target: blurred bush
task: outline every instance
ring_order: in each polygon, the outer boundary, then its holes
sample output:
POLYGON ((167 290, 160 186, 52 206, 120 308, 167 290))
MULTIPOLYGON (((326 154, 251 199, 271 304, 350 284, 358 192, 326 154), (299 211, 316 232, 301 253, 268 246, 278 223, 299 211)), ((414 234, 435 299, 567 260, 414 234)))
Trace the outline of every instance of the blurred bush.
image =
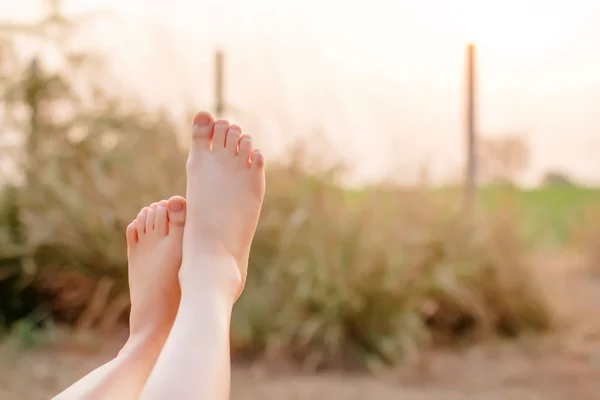
POLYGON ((528 263, 528 253, 519 240, 517 218, 513 211, 488 215, 471 222, 452 208, 458 203, 420 192, 383 187, 358 193, 343 190, 334 183, 333 174, 302 175, 297 165, 276 166, 269 170, 267 198, 251 254, 251 270, 245 292, 236 307, 233 323, 233 348, 248 357, 260 355, 302 363, 310 369, 343 365, 349 367, 391 363, 429 346, 458 344, 497 335, 513 337, 527 330, 546 330, 552 323, 552 315, 528 263))
POLYGON ((584 223, 578 225, 578 226, 571 235, 570 246, 580 258, 586 270, 592 275, 600 275, 600 208, 597 204, 593 204, 585 208, 584 215, 584 223))
MULTIPOLYGON (((551 326, 551 312, 530 273, 526 250, 520 242, 513 213, 487 215, 478 220, 466 220, 452 209, 458 203, 448 198, 435 200, 423 190, 409 190, 383 185, 360 191, 345 189, 337 184, 337 170, 307 170, 305 153, 292 151, 287 164, 269 165, 267 195, 251 256, 251 270, 245 291, 233 315, 232 351, 239 356, 276 358, 300 363, 309 368, 368 366, 395 361, 426 346, 453 344, 500 334, 514 336, 526 330, 542 330, 551 326)), ((147 112, 134 102, 106 91, 96 75, 86 75, 92 67, 85 55, 62 51, 62 70, 52 71, 39 58, 20 63, 12 39, 17 33, 7 33, 0 48, 16 62, 3 65, 13 79, 2 79, 3 138, 15 136, 20 140, 1 155, 14 163, 0 194, 0 314, 7 326, 26 317, 41 323, 47 319, 83 327, 108 328, 125 319, 128 305, 124 229, 142 206, 184 191, 185 154, 175 139, 176 124, 163 112, 147 112)))
POLYGON ((551 171, 546 173, 542 181, 542 186, 549 187, 563 186, 571 187, 578 186, 577 182, 573 179, 566 173, 559 171, 551 171))
MULTIPOLYGON (((116 293, 126 293, 126 254, 123 242, 124 229, 143 205, 183 191, 185 156, 175 134, 175 126, 164 112, 148 112, 135 101, 108 89, 110 81, 93 55, 75 50, 65 41, 75 24, 57 16, 55 9, 51 9, 47 16, 32 25, 4 25, 0 33, 0 75, 2 122, 0 133, 2 164, 2 202, 0 236, 0 287, 2 295, 1 313, 8 324, 34 311, 40 320, 51 314, 71 323, 85 310, 97 315, 98 302, 116 293), (18 51, 18 40, 40 45, 40 51, 51 49, 54 68, 49 67, 45 57, 28 58, 18 51), (88 302, 90 295, 96 295, 93 308, 88 302)), ((124 308, 125 300, 117 302, 124 308)))

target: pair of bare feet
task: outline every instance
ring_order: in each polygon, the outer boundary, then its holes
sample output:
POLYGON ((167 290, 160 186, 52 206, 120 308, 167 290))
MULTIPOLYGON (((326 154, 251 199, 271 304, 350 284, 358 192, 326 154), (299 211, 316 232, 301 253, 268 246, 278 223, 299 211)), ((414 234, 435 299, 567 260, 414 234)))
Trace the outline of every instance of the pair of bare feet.
POLYGON ((187 199, 177 196, 144 207, 127 229, 127 238, 131 303, 130 327, 131 335, 153 335, 158 332, 168 334, 178 313, 182 292, 198 290, 198 282, 215 287, 235 302, 241 293, 245 284, 250 247, 258 222, 265 190, 264 161, 262 154, 253 148, 252 137, 242 134, 241 128, 224 120, 215 121, 209 113, 198 113, 194 119, 193 136, 187 166, 187 199), (235 261, 227 265, 238 267, 214 270, 199 268, 196 259, 200 257, 228 258, 235 261))
POLYGON ((264 161, 261 153, 253 149, 252 138, 242 134, 240 128, 223 120, 215 121, 211 114, 199 113, 194 120, 193 136, 187 166, 187 201, 178 196, 144 207, 127 229, 130 293, 131 297, 130 336, 118 355, 112 360, 91 372, 56 396, 56 400, 84 399, 88 400, 125 399, 161 400, 166 398, 219 400, 229 398, 230 371, 229 348, 229 334, 231 311, 245 284, 250 247, 257 225, 265 190, 264 161))

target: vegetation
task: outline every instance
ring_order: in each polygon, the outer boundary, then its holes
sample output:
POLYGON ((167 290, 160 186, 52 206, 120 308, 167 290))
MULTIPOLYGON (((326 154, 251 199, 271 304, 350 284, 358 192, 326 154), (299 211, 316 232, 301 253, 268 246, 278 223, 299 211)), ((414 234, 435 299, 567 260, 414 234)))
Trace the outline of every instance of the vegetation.
POLYGON ((577 186, 576 182, 572 178, 566 174, 558 171, 551 171, 545 174, 542 185, 547 187, 558 186, 577 186))
POLYGON ((510 215, 489 215, 470 224, 444 203, 427 194, 373 189, 359 201, 351 201, 326 176, 299 176, 295 167, 289 166, 270 172, 270 191, 254 245, 251 261, 252 274, 234 316, 234 348, 293 358, 314 367, 325 367, 335 364, 351 365, 358 360, 369 365, 397 360, 426 346, 458 343, 492 335, 514 336, 526 330, 544 330, 552 324, 552 315, 530 271, 525 251, 510 215))
POLYGON ((538 248, 546 246, 553 249, 567 245, 571 237, 581 224, 587 224, 585 211, 597 205, 600 198, 600 190, 596 188, 589 188, 578 186, 552 186, 531 189, 509 188, 497 188, 491 187, 485 188, 480 192, 482 206, 491 211, 508 206, 520 209, 520 230, 524 238, 531 247, 538 248))
POLYGON ((2 314, 7 324, 33 312, 41 319, 57 314, 63 321, 72 322, 86 309, 90 290, 98 280, 106 288, 107 278, 114 286, 109 292, 126 293, 125 250, 123 246, 123 230, 143 204, 181 191, 185 180, 181 172, 185 164, 184 154, 177 142, 173 125, 163 112, 146 113, 133 100, 105 91, 105 81, 91 56, 71 50, 64 38, 75 26, 52 13, 34 26, 12 26, 3 31, 0 51, 7 56, 0 59, 12 61, 2 65, 5 76, 18 79, 5 79, 0 107, 4 110, 1 135, 2 142, 10 146, 4 154, 5 175, 0 216, 0 289, 3 295, 2 314), (15 44, 22 37, 41 40, 40 48, 55 47, 61 70, 51 70, 41 57, 23 62, 15 44), (46 35, 46 29, 55 34, 46 35))
MULTIPOLYGON (((241 357, 263 357, 302 363, 306 368, 367 367, 392 363, 423 348, 436 345, 453 345, 497 335, 513 337, 525 331, 544 331, 553 325, 553 314, 529 266, 529 243, 523 239, 523 221, 531 221, 533 231, 549 229, 561 218, 571 221, 573 204, 590 200, 593 194, 582 189, 563 187, 524 192, 483 191, 481 212, 472 220, 457 212, 458 198, 449 192, 401 189, 383 185, 352 195, 338 184, 336 170, 307 170, 307 154, 295 151, 286 164, 269 165, 267 197, 252 252, 249 281, 234 313, 232 340, 234 353, 241 357)), ((2 33, 0 44, 0 67, 3 75, 21 79, 1 79, 2 141, 15 143, 3 156, 10 167, 0 198, 0 315, 6 328, 25 318, 42 326, 47 320, 83 328, 110 329, 126 319, 128 305, 124 229, 141 206, 183 191, 185 152, 177 140, 176 126, 165 113, 144 109, 131 99, 103 90, 96 67, 85 54, 69 52, 61 43, 62 69, 51 71, 41 58, 23 61, 15 46, 16 37, 31 31, 16 28, 2 33)), ((73 26, 53 17, 39 25, 55 24, 59 31, 73 26)))

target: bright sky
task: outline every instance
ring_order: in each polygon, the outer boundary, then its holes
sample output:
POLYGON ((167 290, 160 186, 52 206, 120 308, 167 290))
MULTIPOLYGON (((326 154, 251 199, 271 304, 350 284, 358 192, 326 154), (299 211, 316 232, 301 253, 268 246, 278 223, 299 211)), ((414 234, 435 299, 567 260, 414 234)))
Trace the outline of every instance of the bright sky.
MULTIPOLYGON (((67 7, 71 11, 112 10, 117 19, 90 28, 86 40, 108 52, 113 70, 127 88, 138 91, 148 102, 167 105, 177 112, 188 102, 199 108, 212 107, 212 51, 219 46, 227 52, 227 95, 234 110, 233 117, 246 125, 263 149, 275 155, 283 145, 301 136, 315 137, 318 132, 329 142, 324 153, 356 163, 357 176, 365 180, 390 175, 411 182, 426 163, 436 181, 455 179, 463 171, 463 108, 464 44, 471 39, 479 45, 479 130, 485 135, 526 133, 534 150, 531 167, 523 181, 534 184, 547 169, 560 169, 590 183, 600 183, 600 115, 594 112, 600 104, 600 47, 593 38, 600 38, 600 3, 589 0, 372 0, 368 1, 302 0, 128 0, 68 0, 67 7)), ((38 0, 0 3, 0 17, 27 18, 38 8, 38 0)))

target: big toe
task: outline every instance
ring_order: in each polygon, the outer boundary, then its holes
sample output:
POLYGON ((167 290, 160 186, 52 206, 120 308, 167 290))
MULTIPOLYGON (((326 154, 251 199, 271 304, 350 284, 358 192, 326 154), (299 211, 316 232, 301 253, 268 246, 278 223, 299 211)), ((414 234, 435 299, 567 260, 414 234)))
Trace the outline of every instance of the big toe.
POLYGON ((214 122, 214 118, 211 114, 204 112, 199 112, 194 119, 193 126, 192 143, 190 153, 190 157, 193 157, 196 152, 206 152, 210 150, 210 145, 213 133, 214 122))
POLYGON ((169 234, 183 234, 184 227, 186 218, 186 200, 180 196, 172 196, 168 201, 168 214, 170 225, 169 234))

